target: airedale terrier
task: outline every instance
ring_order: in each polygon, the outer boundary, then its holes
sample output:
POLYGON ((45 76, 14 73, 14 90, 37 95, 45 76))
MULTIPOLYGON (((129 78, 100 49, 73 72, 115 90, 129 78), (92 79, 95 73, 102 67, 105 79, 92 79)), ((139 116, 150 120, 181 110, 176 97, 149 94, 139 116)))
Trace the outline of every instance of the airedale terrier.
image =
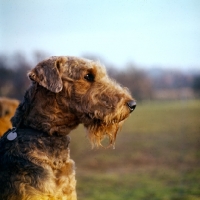
POLYGON ((0 137, 9 129, 13 126, 12 125, 10 121, 11 117, 15 114, 16 108, 18 107, 19 103, 19 101, 15 99, 5 98, 7 97, 1 97, 0 100, 0 137))
POLYGON ((74 163, 69 156, 69 150, 68 146, 70 141, 68 134, 81 123, 86 127, 90 139, 93 145, 99 146, 104 137, 108 136, 111 145, 114 145, 117 132, 123 122, 136 107, 136 102, 131 96, 127 89, 122 87, 107 76, 105 68, 100 63, 85 59, 73 57, 52 57, 41 62, 27 74, 32 81, 32 84, 25 94, 24 100, 19 106, 12 120, 14 129, 5 133, 0 142, 0 199, 9 200, 76 200, 76 185, 74 163))

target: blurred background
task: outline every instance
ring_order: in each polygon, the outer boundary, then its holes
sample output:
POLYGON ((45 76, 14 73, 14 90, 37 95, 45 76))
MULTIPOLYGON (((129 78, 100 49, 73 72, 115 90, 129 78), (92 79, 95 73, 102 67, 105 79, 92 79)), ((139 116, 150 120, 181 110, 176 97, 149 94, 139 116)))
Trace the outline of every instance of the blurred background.
POLYGON ((71 157, 75 160, 77 168, 77 191, 79 199, 114 200, 152 200, 195 200, 200 199, 200 0, 194 0, 123 0, 89 0, 85 1, 79 0, 59 0, 55 1, 49 0, 0 0, 0 97, 7 97, 22 100, 24 94, 30 83, 26 75, 28 71, 40 61, 50 56, 70 55, 77 56, 98 60, 105 65, 110 76, 128 88, 137 101, 137 108, 125 123, 117 138, 115 150, 109 149, 92 149, 82 125, 71 134, 71 157))

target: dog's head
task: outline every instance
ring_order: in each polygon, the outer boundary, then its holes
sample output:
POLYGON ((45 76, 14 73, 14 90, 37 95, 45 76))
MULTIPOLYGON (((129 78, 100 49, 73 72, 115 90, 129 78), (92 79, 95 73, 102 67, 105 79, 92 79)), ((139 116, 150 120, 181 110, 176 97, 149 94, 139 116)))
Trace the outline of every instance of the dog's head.
POLYGON ((106 136, 108 136, 110 140, 110 144, 114 144, 117 132, 123 122, 136 107, 136 103, 129 93, 128 89, 121 86, 113 80, 108 77, 105 67, 100 64, 100 63, 85 59, 73 57, 52 57, 41 62, 33 69, 28 74, 30 79, 55 94, 58 105, 63 112, 69 112, 75 116, 70 118, 67 123, 76 119, 79 123, 83 123, 89 133, 89 137, 94 145, 101 145, 101 140, 106 136))
POLYGON ((19 101, 14 99, 5 98, 1 97, 3 98, 0 98, 0 118, 7 117, 10 119, 14 114, 17 107, 19 103, 19 101))

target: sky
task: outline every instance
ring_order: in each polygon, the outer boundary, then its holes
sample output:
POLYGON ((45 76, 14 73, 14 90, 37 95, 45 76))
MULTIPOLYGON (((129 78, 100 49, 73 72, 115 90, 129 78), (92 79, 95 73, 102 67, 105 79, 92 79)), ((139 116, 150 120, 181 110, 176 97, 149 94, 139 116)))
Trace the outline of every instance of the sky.
POLYGON ((98 0, 0 0, 0 54, 12 54, 19 51, 28 56, 32 55, 36 51, 41 51, 45 52, 49 55, 65 55, 76 56, 91 55, 110 63, 117 67, 121 68, 128 63, 132 63, 145 68, 159 67, 168 68, 189 69, 193 68, 200 69, 200 0, 98 0))

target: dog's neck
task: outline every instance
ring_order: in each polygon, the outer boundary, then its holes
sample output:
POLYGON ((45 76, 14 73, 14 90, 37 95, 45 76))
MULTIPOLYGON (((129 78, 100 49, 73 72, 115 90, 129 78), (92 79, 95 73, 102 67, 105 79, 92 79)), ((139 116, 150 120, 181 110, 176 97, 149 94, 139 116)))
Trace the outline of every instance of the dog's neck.
POLYGON ((43 131, 51 135, 56 134, 61 135, 65 135, 78 126, 79 122, 80 123, 76 115, 69 111, 67 105, 69 102, 62 92, 60 93, 53 93, 42 87, 36 84, 33 84, 26 93, 24 97, 24 101, 20 104, 16 112, 14 117, 12 119, 13 126, 18 127, 22 127, 24 126, 33 128, 37 130, 43 131))

